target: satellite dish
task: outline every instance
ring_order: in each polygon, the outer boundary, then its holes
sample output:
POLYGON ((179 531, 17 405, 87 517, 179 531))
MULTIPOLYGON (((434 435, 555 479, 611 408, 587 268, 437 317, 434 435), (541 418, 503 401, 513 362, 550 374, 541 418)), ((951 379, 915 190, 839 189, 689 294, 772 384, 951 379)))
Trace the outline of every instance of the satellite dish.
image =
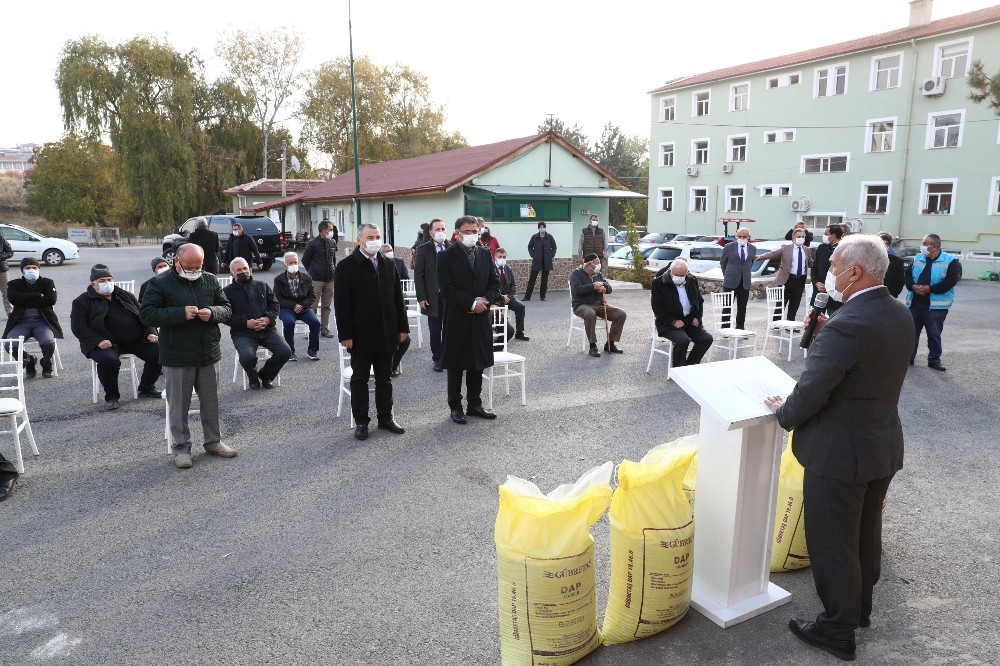
POLYGON ((301 170, 301 165, 297 158, 294 155, 290 157, 290 166, 291 170, 297 172, 301 170))

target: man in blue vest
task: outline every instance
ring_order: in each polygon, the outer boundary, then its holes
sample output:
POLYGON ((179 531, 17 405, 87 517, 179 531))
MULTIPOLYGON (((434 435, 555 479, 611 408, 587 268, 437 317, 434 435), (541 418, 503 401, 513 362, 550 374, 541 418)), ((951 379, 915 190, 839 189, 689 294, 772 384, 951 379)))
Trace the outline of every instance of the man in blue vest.
POLYGON ((941 334, 946 316, 953 302, 955 287, 962 275, 962 269, 958 258, 942 251, 940 237, 934 233, 923 237, 920 254, 914 257, 911 270, 905 273, 905 285, 908 292, 907 303, 915 325, 915 338, 913 351, 910 358, 910 365, 914 364, 920 341, 921 329, 927 329, 928 366, 939 371, 947 370, 941 363, 941 334))

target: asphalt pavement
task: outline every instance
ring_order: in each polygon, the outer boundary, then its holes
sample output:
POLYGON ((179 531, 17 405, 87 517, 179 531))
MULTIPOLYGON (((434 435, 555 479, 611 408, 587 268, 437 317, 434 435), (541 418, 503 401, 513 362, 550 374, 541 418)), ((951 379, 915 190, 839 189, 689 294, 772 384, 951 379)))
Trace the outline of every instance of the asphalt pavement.
MULTIPOLYGON (((403 436, 376 430, 365 443, 352 439, 347 402, 339 419, 336 340, 322 339, 320 362, 302 360, 285 366, 278 390, 245 392, 231 382, 234 353, 224 326, 221 401, 223 440, 240 452, 232 461, 203 455, 198 421, 193 420, 194 469, 176 470, 164 449, 162 403, 125 397, 115 413, 91 402, 89 365, 69 331, 70 302, 86 288, 92 263, 108 263, 118 280, 146 280, 155 248, 82 249, 80 260, 42 270, 59 288, 58 314, 68 337, 58 342, 65 366, 54 379, 27 379, 27 405, 41 457, 26 459, 27 469, 11 498, 0 505, 0 664, 219 664, 456 665, 500 663, 494 535, 498 485, 510 474, 531 479, 546 492, 607 460, 639 459, 650 447, 698 431, 698 407, 671 381, 660 356, 646 374, 651 315, 647 291, 617 291, 608 300, 628 312, 621 356, 588 357, 578 333, 567 348, 569 292, 556 290, 527 304, 527 342, 512 341, 512 350, 528 357, 528 406, 521 407, 517 391, 495 397, 496 421, 455 425, 448 418, 444 375, 431 371, 429 347, 412 345, 394 387, 397 419, 407 430, 403 436)), ((1000 283, 962 281, 944 331, 944 374, 926 368, 924 347, 907 378, 900 407, 906 438, 906 463, 890 490, 884 530, 884 564, 870 629, 859 630, 858 661, 870 664, 1000 664, 997 486, 998 368, 997 317, 1000 283)), ((642 642, 599 648, 581 665, 698 664, 831 664, 836 660, 797 641, 785 627, 790 617, 810 617, 820 610, 809 570, 772 575, 773 582, 793 592, 790 604, 724 631, 693 610, 676 626, 642 642)), ((609 527, 605 516, 594 526, 599 615, 603 615, 609 577, 609 527)), ((794 377, 804 366, 800 355, 787 362, 771 343, 767 356, 794 377)), ((765 304, 753 301, 747 325, 763 331, 765 304)), ((272 281, 275 269, 257 275, 272 281)), ((10 441, 0 443, 10 458, 10 441)))

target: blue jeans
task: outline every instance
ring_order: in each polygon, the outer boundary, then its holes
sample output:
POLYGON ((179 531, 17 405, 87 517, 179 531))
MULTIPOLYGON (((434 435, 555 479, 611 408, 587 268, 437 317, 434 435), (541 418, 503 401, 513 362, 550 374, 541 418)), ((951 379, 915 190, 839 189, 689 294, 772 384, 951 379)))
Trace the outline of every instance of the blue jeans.
POLYGON ((941 336, 945 319, 948 313, 948 309, 931 309, 925 305, 912 305, 909 309, 914 321, 915 329, 914 347, 911 356, 911 363, 914 362, 919 346, 921 330, 926 328, 928 353, 928 365, 940 364, 942 351, 941 336))
POLYGON ((10 329, 7 337, 15 339, 22 336, 26 339, 33 338, 38 342, 42 353, 41 365, 44 371, 52 371, 52 359, 55 349, 55 337, 53 331, 43 319, 26 317, 10 329))
POLYGON ((282 367, 288 360, 292 351, 276 330, 272 328, 264 337, 243 334, 231 336, 233 343, 239 358, 239 362, 251 380, 256 377, 265 381, 271 381, 278 375, 282 367), (271 356, 258 371, 257 366, 258 361, 257 352, 258 347, 263 347, 271 352, 271 356))
POLYGON ((319 320, 313 312, 309 309, 304 309, 302 312, 297 314, 289 310, 282 310, 279 316, 283 325, 283 332, 284 338, 293 354, 295 350, 294 337, 295 324, 297 320, 302 320, 308 325, 309 329, 308 353, 313 354, 318 353, 319 347, 319 338, 321 325, 319 320))

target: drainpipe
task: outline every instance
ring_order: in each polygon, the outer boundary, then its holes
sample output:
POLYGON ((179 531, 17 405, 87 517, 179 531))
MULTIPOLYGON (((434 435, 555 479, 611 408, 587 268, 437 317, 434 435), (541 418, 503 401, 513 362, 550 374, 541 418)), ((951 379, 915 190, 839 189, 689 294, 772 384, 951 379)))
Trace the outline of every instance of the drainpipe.
POLYGON ((913 52, 913 71, 911 77, 910 93, 907 100, 905 123, 907 138, 903 143, 902 166, 900 189, 898 200, 898 207, 899 225, 895 235, 898 242, 903 237, 904 207, 908 167, 909 145, 913 127, 912 114, 913 98, 915 94, 915 85, 919 63, 918 54, 914 39, 910 39, 913 52))

